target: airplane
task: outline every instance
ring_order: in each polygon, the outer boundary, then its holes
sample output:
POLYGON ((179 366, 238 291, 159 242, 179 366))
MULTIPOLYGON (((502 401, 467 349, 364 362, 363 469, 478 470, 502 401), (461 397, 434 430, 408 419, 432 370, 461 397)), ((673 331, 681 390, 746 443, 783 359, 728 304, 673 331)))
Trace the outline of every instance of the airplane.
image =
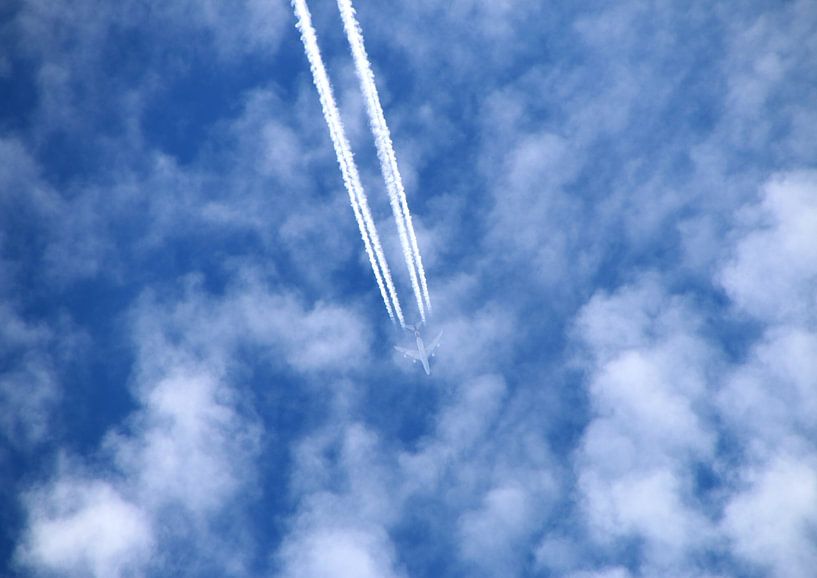
POLYGON ((406 328, 413 331, 416 341, 417 348, 416 350, 395 346, 394 348, 408 358, 411 358, 413 363, 420 361, 427 375, 431 375, 431 371, 429 363, 429 358, 434 357, 443 333, 442 329, 428 347, 426 347, 422 338, 418 327, 413 325, 407 325, 406 328))

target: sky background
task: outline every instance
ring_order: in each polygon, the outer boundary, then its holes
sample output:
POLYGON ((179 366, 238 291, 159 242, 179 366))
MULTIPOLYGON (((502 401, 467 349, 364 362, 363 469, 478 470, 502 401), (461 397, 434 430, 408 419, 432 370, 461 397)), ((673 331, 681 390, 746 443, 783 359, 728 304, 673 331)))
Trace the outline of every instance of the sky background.
MULTIPOLYGON (((814 1, 562 2, 491 0, 358 0, 356 4, 413 215, 434 308, 433 329, 446 332, 430 378, 391 349, 411 342, 390 324, 366 259, 288 2, 281 0, 72 0, 8 0, 0 4, 0 575, 7 577, 471 578, 813 577, 817 556, 817 11, 814 1)), ((311 1, 319 41, 405 311, 417 316, 336 3, 311 1)))

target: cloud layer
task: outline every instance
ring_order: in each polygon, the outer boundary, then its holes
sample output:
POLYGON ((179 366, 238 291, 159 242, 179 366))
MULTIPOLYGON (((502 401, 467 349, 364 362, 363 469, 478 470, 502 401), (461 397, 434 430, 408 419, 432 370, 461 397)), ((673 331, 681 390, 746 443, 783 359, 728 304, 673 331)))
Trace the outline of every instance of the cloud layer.
MULTIPOLYGON (((0 572, 10 576, 364 576, 548 576, 588 578, 775 576, 809 578, 817 561, 817 243, 816 12, 810 3, 618 3, 614 6, 459 0, 450 4, 370 2, 356 6, 412 213, 434 306, 433 326, 445 336, 430 380, 392 352, 408 338, 391 330, 363 254, 291 12, 285 2, 123 3, 110 6, 82 0, 68 8, 51 2, 14 3, 0 28, 0 94, 9 94, 0 116, 0 572)), ((310 7, 384 250, 393 263, 402 257, 337 5, 313 2, 310 7)), ((397 290, 408 296, 410 277, 395 269, 397 290)))

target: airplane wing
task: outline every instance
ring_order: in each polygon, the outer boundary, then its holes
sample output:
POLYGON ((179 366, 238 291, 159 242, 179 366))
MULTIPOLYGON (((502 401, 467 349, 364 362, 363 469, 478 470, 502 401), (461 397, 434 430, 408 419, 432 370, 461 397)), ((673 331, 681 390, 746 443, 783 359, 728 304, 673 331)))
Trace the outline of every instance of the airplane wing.
POLYGON ((422 361, 418 351, 404 348, 397 346, 393 348, 405 356, 409 357, 416 361, 422 361))
POLYGON ((428 353, 429 357, 434 356, 436 351, 440 344, 441 338, 443 334, 442 329, 431 343, 428 348, 428 353))

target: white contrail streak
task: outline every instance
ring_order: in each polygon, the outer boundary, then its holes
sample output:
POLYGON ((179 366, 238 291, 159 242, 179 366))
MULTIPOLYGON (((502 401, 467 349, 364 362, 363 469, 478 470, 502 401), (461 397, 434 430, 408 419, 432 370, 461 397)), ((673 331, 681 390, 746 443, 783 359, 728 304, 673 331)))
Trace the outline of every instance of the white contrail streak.
POLYGON ((368 257, 389 316, 393 321, 396 314, 401 326, 405 326, 403 315, 385 256, 382 249, 353 157, 352 151, 345 134, 339 112, 323 62, 317 42, 316 34, 311 21, 311 15, 305 0, 291 0, 297 19, 297 24, 318 93, 326 123, 328 127, 344 182, 368 257))
POLYGON ((362 32, 356 19, 351 0, 337 0, 344 26, 355 64, 356 71, 365 100, 370 125, 375 141, 382 174, 387 186, 391 204, 405 258, 421 317, 425 321, 423 299, 430 315, 431 305, 425 273, 412 222, 390 135, 378 94, 373 74, 365 48, 362 32), (422 289, 422 297, 418 281, 418 276, 422 289))

